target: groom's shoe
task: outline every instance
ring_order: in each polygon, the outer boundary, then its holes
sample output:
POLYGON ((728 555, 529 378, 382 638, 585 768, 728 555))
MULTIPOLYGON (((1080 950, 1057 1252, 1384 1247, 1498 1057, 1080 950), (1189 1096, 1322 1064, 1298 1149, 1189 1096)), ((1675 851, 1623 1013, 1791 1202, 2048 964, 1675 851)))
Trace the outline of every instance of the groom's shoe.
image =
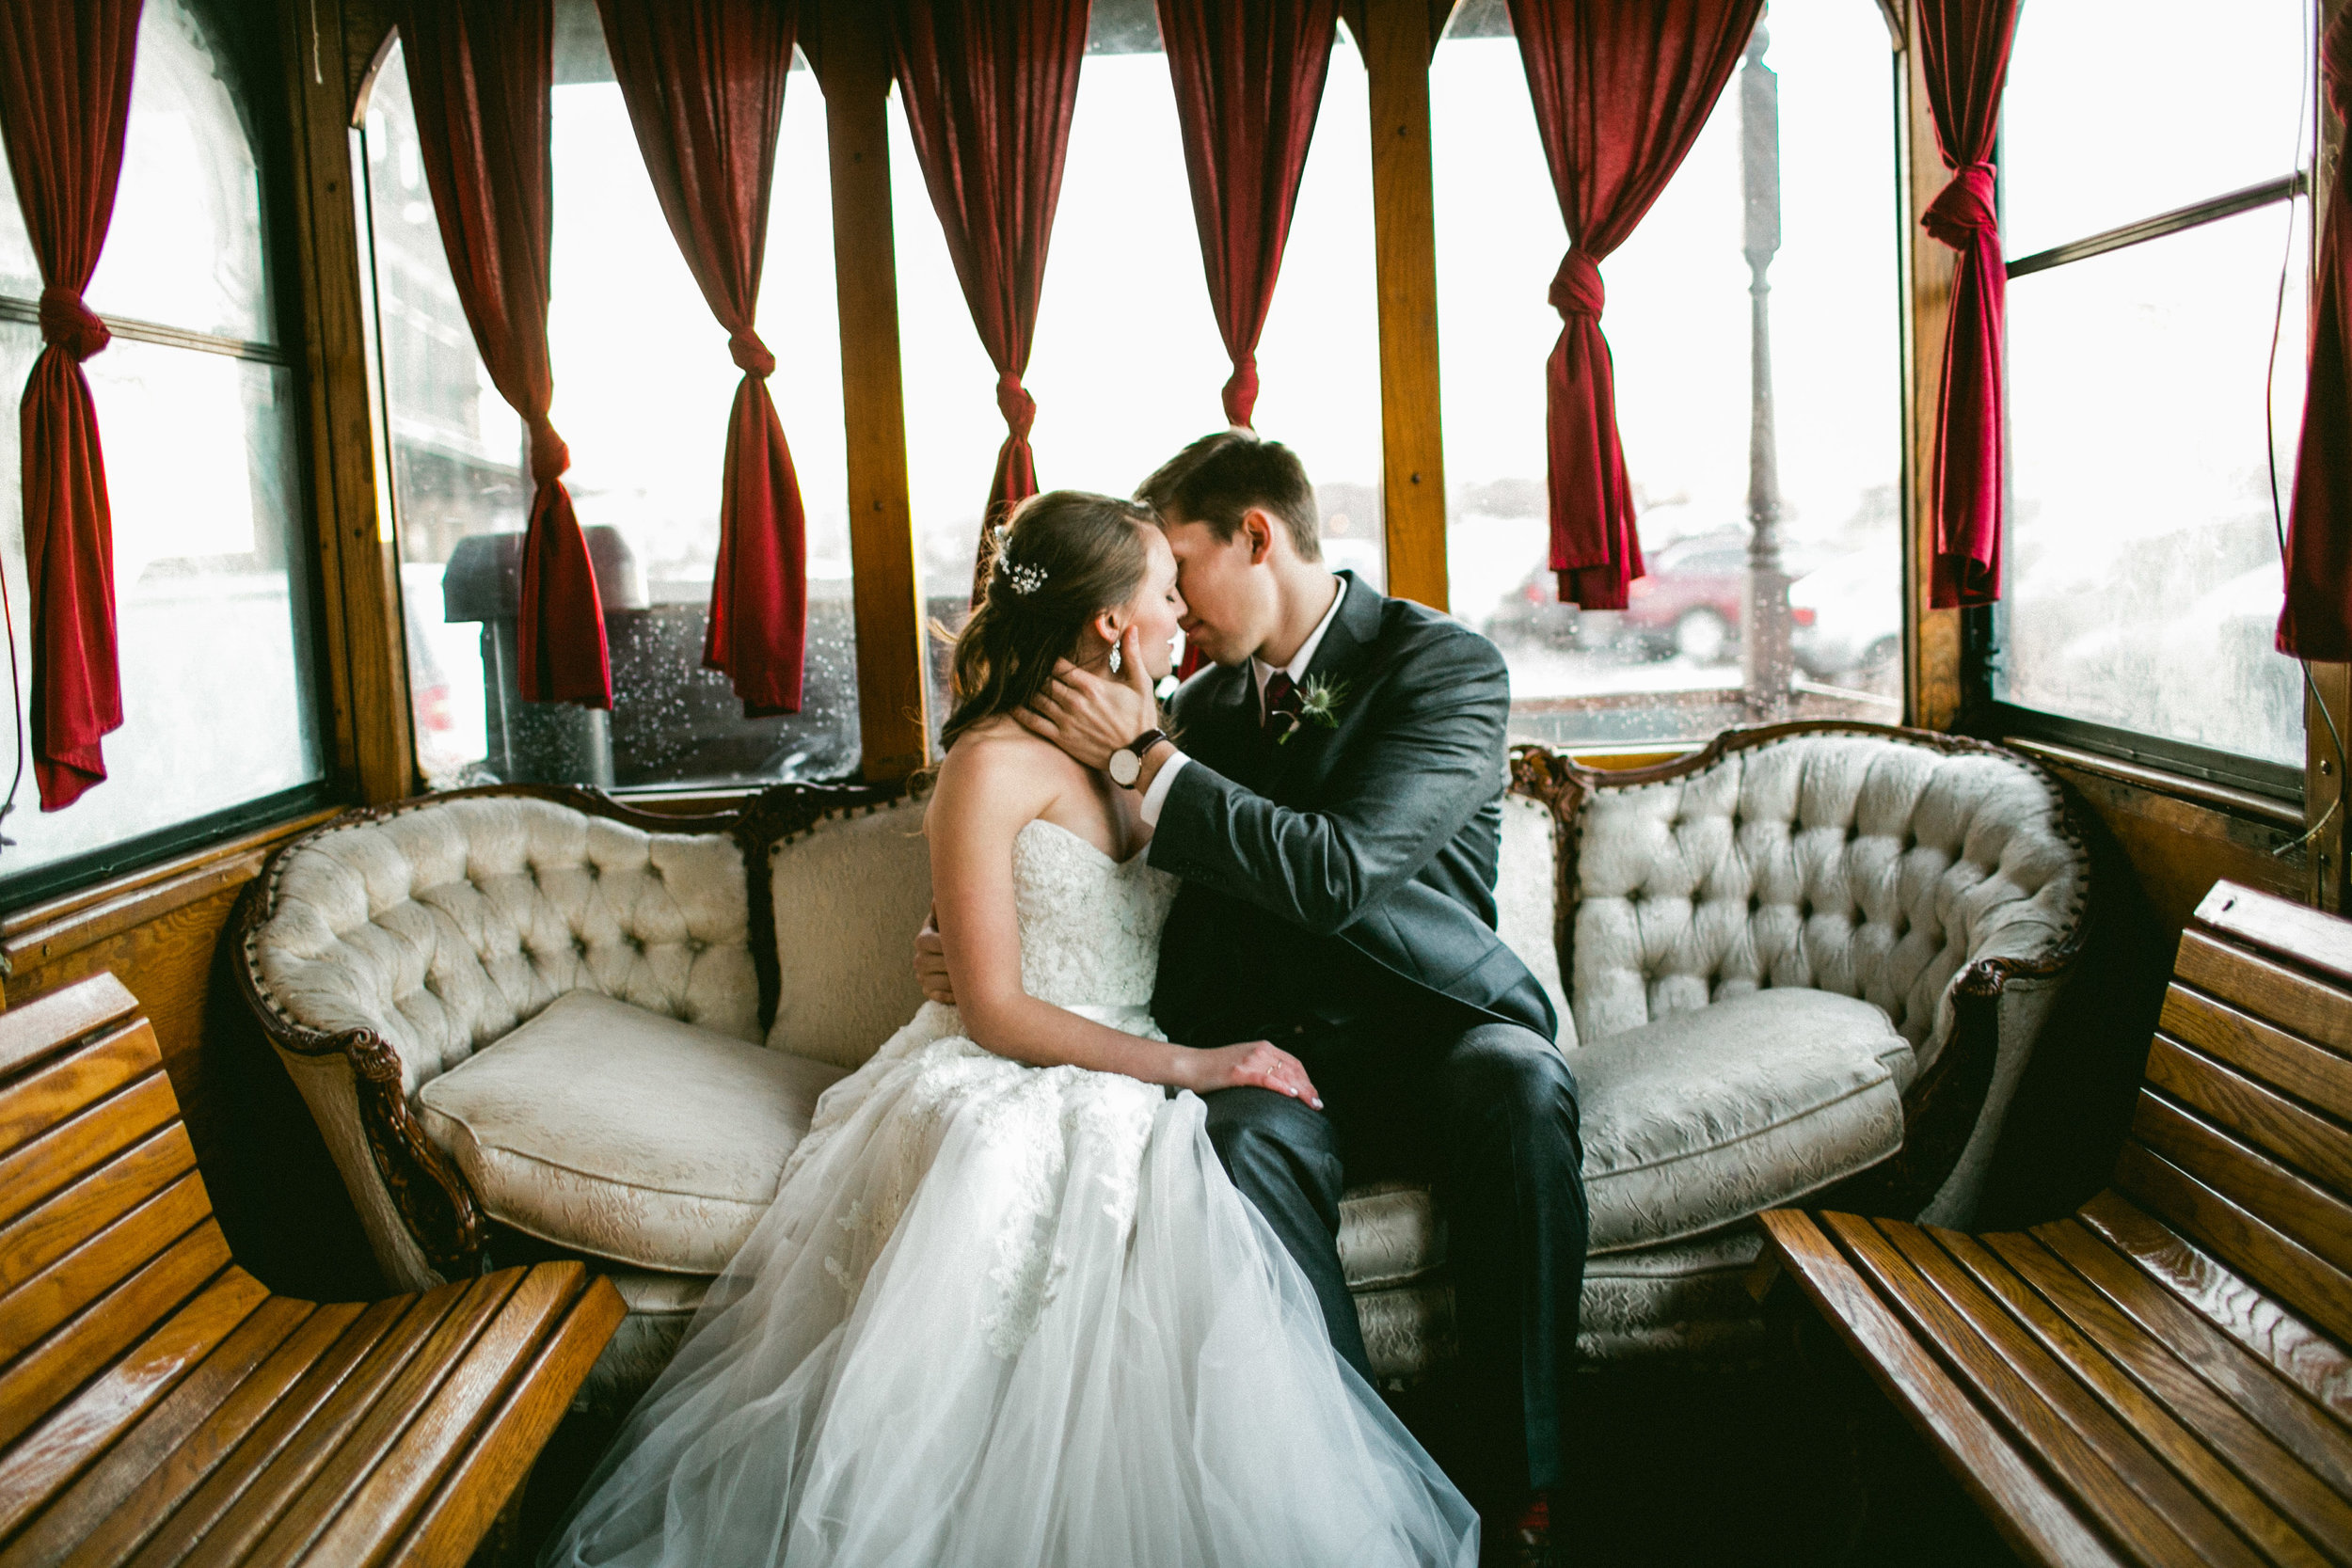
POLYGON ((1537 1492, 1515 1513, 1486 1515, 1482 1526, 1482 1568, 1558 1568, 1563 1560, 1554 1552, 1547 1495, 1537 1492))

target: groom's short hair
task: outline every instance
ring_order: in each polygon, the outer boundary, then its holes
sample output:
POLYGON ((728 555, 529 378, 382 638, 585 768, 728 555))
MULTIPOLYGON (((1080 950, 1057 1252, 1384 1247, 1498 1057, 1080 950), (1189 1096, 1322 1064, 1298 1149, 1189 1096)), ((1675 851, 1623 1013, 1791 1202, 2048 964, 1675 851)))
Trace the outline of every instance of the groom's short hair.
POLYGON ((1144 480, 1135 498, 1161 515, 1207 525, 1220 540, 1229 540, 1239 531, 1245 512, 1259 506, 1281 519, 1301 560, 1321 560, 1319 506, 1302 462, 1289 448, 1242 430, 1228 429, 1197 439, 1144 480))

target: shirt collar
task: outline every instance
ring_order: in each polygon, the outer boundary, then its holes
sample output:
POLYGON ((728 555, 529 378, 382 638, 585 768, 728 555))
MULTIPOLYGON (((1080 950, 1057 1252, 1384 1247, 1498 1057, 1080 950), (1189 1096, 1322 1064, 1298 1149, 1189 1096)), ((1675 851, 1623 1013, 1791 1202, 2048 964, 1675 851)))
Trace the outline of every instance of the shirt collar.
MULTIPOLYGON (((1303 680, 1325 636, 1337 618, 1347 593, 1347 579, 1334 573, 1332 578, 1336 590, 1327 611, 1300 647, 1292 661, 1279 672, 1289 676, 1295 685, 1303 680)), ((1263 659, 1253 656, 1250 663, 1262 711, 1267 684, 1277 670, 1263 659)))

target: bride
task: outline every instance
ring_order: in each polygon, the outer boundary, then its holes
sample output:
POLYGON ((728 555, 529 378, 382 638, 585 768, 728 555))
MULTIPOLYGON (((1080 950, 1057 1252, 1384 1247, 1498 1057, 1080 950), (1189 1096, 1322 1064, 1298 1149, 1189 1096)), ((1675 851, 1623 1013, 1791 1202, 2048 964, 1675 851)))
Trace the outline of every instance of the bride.
POLYGON ((1115 670, 1123 638, 1163 677, 1182 609, 1173 557, 1146 511, 1107 497, 1053 491, 1018 509, 954 658, 954 704, 927 822, 938 919, 960 1007, 928 1004, 862 1068, 826 1092, 765 1217, 707 1297, 674 1361, 630 1418, 546 1558, 550 1564, 850 1565, 1472 1564, 1477 1517, 1364 1381, 1333 1352, 1307 1279, 1221 1170, 1204 1132, 1201 1092, 1249 1084, 1320 1103, 1299 1061, 1263 1040, 1200 1050, 1166 1041, 1147 1011, 1173 879, 1145 864, 1136 799, 1012 721, 1063 657, 1115 670))

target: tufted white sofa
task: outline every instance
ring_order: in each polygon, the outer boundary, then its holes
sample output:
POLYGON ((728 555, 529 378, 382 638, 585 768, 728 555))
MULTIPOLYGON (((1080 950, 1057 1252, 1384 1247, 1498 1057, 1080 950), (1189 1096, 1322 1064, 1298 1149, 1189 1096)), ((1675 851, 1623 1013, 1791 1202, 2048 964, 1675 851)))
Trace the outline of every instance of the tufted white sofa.
POLYGON ((1727 733, 1698 753, 1646 770, 1592 771, 1541 747, 1515 751, 1513 804, 1521 836, 1547 832, 1556 853, 1549 889, 1514 877, 1506 837, 1503 932, 1550 929, 1577 1043, 1563 1036, 1583 1103, 1595 1227, 1582 1303, 1582 1350, 1602 1357, 1655 1352, 1745 1354, 1762 1330, 1742 1281, 1761 1244, 1752 1214, 1795 1196, 1864 1212, 1963 1226, 1974 1212, 2016 1085, 2079 950, 2089 900, 2089 856, 2054 779, 2024 757, 1983 742, 1897 727, 1817 721, 1727 733), (1698 1162, 1675 1157, 1674 1130, 1696 1111, 1718 1147, 1746 1150, 1736 1170, 1712 1170, 1707 1226, 1656 1223, 1654 1194, 1610 1212, 1601 1194, 1664 1154, 1685 1180, 1698 1162), (1853 1029, 1858 1049, 1843 1062, 1813 1062, 1815 1110, 1805 1115, 1789 1042, 1825 1037, 1853 1029), (1898 1039, 1867 1046, 1857 1004, 1877 1015, 1898 1039), (1710 1095, 1724 1074, 1758 1074, 1752 1094, 1710 1095), (1880 1051, 1887 1081, 1874 1085, 1853 1054, 1880 1051))
MULTIPOLYGON (((866 1058, 918 1005, 906 953, 930 896, 918 807, 878 788, 784 785, 720 816, 656 818, 591 793, 509 785, 350 814, 286 846, 249 890, 237 931, 240 984, 320 1124, 389 1280, 406 1290, 548 1252, 601 1259, 632 1309, 590 1387, 597 1400, 627 1401, 660 1368, 711 1276, 752 1227, 824 1087, 866 1058)), ((1643 773, 1597 774, 1537 747, 1516 753, 1498 895, 1502 933, 1554 992, 1582 1102, 1595 1241, 1583 1302, 1586 1354, 1745 1354, 1758 1327, 1739 1279, 1756 1254, 1754 1212, 1825 1190, 1848 1206, 1957 1223, 1968 1216, 2013 1085, 2077 943, 2087 863, 2048 777, 2014 754, 1917 731, 1807 725, 1728 736, 1696 756, 1643 773)), ((1341 1248, 1378 1372, 1408 1379, 1446 1360, 1452 1337, 1442 1218, 1424 1185, 1390 1181, 1344 1197, 1341 1248)))

